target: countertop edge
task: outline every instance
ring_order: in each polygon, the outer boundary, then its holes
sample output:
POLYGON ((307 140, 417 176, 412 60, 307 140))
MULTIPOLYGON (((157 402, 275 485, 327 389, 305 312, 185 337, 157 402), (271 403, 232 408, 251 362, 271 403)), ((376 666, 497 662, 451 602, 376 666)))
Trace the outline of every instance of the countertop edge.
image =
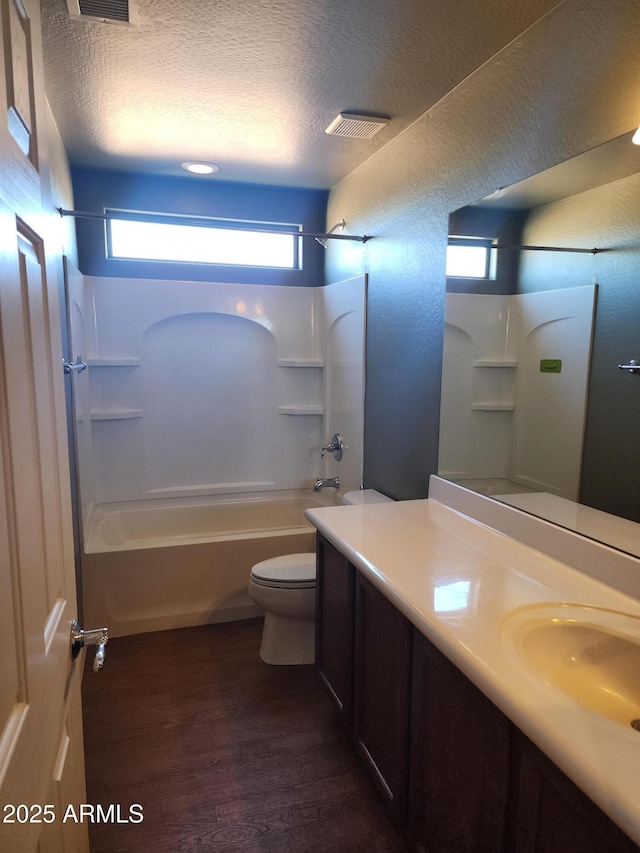
MULTIPOLYGON (((306 517, 383 595, 476 686, 539 748, 636 843, 640 844, 640 797, 633 797, 633 792, 640 793, 640 777, 629 795, 619 772, 603 781, 601 768, 594 766, 593 753, 600 755, 598 751, 581 749, 589 735, 597 732, 599 744, 606 749, 612 738, 609 724, 603 724, 592 714, 587 714, 586 735, 579 730, 570 739, 572 744, 567 744, 566 732, 558 733, 558 724, 550 724, 548 718, 534 713, 530 703, 522 700, 505 678, 500 677, 489 663, 447 632, 422 609, 411 604, 391 577, 384 573, 339 531, 326 508, 306 510, 306 517)), ((583 714, 578 714, 572 701, 556 695, 557 708, 567 724, 577 715, 584 725, 583 714)), ((471 524, 486 529, 488 525, 468 518, 471 524)), ((531 551, 531 547, 512 541, 515 546, 531 551)), ((425 500, 411 503, 432 504, 437 502, 425 500)), ((493 530, 497 536, 508 539, 505 534, 493 530)), ((627 741, 620 733, 615 741, 627 741)), ((350 511, 353 507, 341 507, 340 511, 350 511)), ((593 584, 602 585, 600 581, 589 578, 593 584)), ((377 522, 379 527, 380 513, 378 509, 377 522)), ((614 589, 615 594, 628 598, 614 589)), ((577 571, 571 567, 565 567, 570 571, 577 571)), ((457 511, 444 507, 449 512, 457 511)))

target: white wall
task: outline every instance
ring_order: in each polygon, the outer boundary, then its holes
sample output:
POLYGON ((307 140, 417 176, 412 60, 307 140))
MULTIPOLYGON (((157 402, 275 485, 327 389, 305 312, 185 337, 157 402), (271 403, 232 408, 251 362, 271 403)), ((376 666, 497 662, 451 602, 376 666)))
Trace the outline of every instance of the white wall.
POLYGON ((325 356, 325 365, 323 373, 325 410, 323 443, 328 444, 335 433, 341 434, 344 442, 343 458, 338 462, 331 454, 325 454, 321 477, 340 477, 340 492, 360 489, 362 484, 365 374, 365 334, 366 276, 360 276, 350 280, 331 284, 318 291, 323 319, 323 345, 325 356))
POLYGON ((595 286, 577 288, 512 295, 499 295, 448 293, 446 300, 441 412, 439 473, 456 480, 497 478, 577 501, 580 484, 595 295, 595 286), (541 372, 541 359, 561 360, 560 373, 541 372))
POLYGON ((346 488, 359 488, 362 477, 362 433, 364 382, 364 277, 325 288, 316 288, 83 277, 76 272, 70 277, 74 355, 88 360, 90 370, 75 377, 78 400, 77 424, 83 506, 107 502, 267 490, 311 488, 316 477, 340 475, 346 488), (339 471, 328 473, 319 451, 335 430, 343 432, 347 446, 339 471))
POLYGON ((579 499, 580 491, 595 300, 595 285, 578 288, 521 294, 521 329, 515 403, 514 436, 511 479, 529 487, 575 501, 579 499), (544 373, 540 368, 541 359, 557 359, 561 361, 561 373, 544 373))
MULTIPOLYGON (((445 261, 449 214, 495 191, 633 129, 640 123, 640 4, 635 0, 564 0, 469 76, 404 131, 331 189, 326 223, 345 219, 349 233, 373 235, 364 245, 333 240, 327 251, 327 273, 331 282, 364 272, 368 273, 367 400, 365 427, 365 485, 399 499, 426 497, 428 476, 437 469, 440 381, 445 282, 445 261)), ((512 11, 532 9, 527 3, 511 3, 512 11)), ((500 18, 488 18, 498 27, 500 18)))
POLYGON ((441 410, 439 471, 443 476, 458 480, 472 478, 509 478, 513 432, 513 410, 515 403, 515 367, 518 357, 520 315, 518 299, 507 295, 492 295, 449 293, 446 298, 441 410), (489 365, 474 367, 474 362, 489 365))
MULTIPOLYGON (((70 380, 73 384, 73 437, 75 442, 76 476, 76 483, 81 515, 82 528, 79 532, 81 538, 96 497, 93 473, 93 453, 91 411, 91 395, 89 371, 71 374, 70 380)), ((93 306, 93 295, 84 277, 66 256, 65 261, 70 336, 69 347, 69 357, 71 361, 86 360, 88 353, 95 353, 95 316, 93 306)))

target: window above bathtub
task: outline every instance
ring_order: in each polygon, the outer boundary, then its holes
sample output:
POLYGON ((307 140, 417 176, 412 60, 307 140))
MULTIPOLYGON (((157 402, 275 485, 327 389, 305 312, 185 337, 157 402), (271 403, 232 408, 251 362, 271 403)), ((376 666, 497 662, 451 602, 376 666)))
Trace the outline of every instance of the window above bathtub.
POLYGON ((446 277, 462 278, 489 279, 495 278, 494 264, 492 264, 492 250, 494 243, 492 239, 480 237, 460 236, 449 235, 446 258, 446 277))
MULTIPOLYGON (((302 231, 302 224, 211 218, 206 225, 194 225, 177 221, 168 223, 115 218, 106 220, 106 235, 107 255, 108 259, 177 263, 204 264, 296 270, 302 268, 301 238, 290 232, 302 231)), ((107 215, 111 213, 141 215, 136 211, 106 210, 107 215)))

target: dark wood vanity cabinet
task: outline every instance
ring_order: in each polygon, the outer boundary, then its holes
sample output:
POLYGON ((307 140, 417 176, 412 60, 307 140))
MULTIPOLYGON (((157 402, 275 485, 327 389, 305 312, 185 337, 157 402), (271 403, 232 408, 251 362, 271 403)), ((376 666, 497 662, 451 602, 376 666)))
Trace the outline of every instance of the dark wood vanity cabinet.
POLYGON ((367 766, 381 794, 397 823, 403 826, 405 819, 408 767, 408 750, 410 678, 411 626, 404 616, 370 583, 360 573, 356 573, 356 607, 354 661, 354 721, 353 734, 357 751, 367 766))
POLYGON ((640 849, 500 712, 498 708, 438 650, 324 537, 318 536, 317 668, 339 707, 344 723, 387 806, 414 853, 638 853, 640 849))
POLYGON ((355 569, 343 555, 320 534, 317 538, 316 626, 316 667, 338 707, 345 727, 351 733, 353 722, 353 685, 354 681, 353 662, 355 600, 355 569))
POLYGON ((575 850, 581 853, 638 853, 639 847, 627 836, 532 743, 516 729, 514 735, 515 752, 517 759, 514 772, 512 796, 513 803, 511 840, 507 849, 516 853, 564 853, 575 850))
POLYGON ((411 732, 408 834, 411 849, 417 853, 585 853, 638 853, 639 848, 466 678, 445 656, 414 628, 411 686, 411 732))
POLYGON ((508 788, 511 742, 511 723, 457 668, 417 631, 414 633, 412 677, 409 816, 408 827, 413 850, 425 853, 503 853, 507 828, 508 788))

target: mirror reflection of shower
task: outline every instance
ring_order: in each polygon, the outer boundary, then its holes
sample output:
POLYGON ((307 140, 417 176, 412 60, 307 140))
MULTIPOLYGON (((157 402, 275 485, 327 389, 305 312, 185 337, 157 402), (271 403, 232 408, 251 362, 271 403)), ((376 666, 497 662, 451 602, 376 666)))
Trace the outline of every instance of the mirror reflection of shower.
POLYGON ((583 288, 498 296, 485 294, 449 293, 446 299, 439 463, 439 474, 488 495, 543 492, 576 501, 579 493, 595 294, 594 285, 583 288))
POLYGON ((637 495, 640 449, 634 432, 640 417, 640 388, 631 370, 618 369, 637 357, 637 325, 640 308, 636 276, 640 257, 640 213, 636 202, 640 188, 640 148, 631 144, 629 133, 450 214, 449 231, 457 253, 474 250, 477 268, 450 269, 448 276, 439 473, 560 524, 574 527, 575 503, 640 523, 640 506, 637 495), (548 496, 559 512, 544 508, 542 495, 548 496), (538 250, 507 250, 506 246, 535 246, 538 250))

